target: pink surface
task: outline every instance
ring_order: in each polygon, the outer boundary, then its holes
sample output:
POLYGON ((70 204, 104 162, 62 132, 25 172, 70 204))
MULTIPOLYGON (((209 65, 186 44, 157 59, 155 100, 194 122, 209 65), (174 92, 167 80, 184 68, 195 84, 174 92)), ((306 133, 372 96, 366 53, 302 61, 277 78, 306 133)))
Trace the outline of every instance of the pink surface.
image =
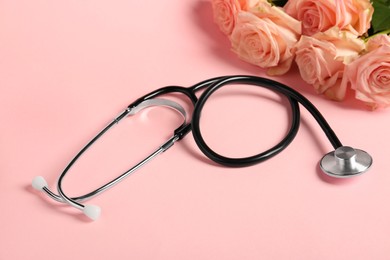
MULTIPOLYGON (((139 1, 52 1, 0 0, 0 191, 0 260, 37 259, 323 259, 390 259, 390 175, 388 166, 390 121, 390 111, 368 112, 352 102, 345 104, 332 103, 314 94, 311 88, 301 81, 295 68, 286 76, 277 79, 301 90, 326 116, 343 143, 368 150, 374 158, 374 166, 368 173, 351 180, 332 180, 318 171, 319 159, 332 148, 308 112, 303 112, 301 129, 295 141, 280 155, 264 163, 252 167, 236 169, 221 167, 209 162, 199 151, 191 135, 112 190, 92 199, 90 203, 102 206, 102 216, 97 222, 89 222, 75 209, 55 203, 30 188, 31 179, 38 174, 44 176, 54 190, 57 177, 72 157, 95 133, 132 101, 141 95, 168 84, 187 86, 210 77, 228 74, 253 74, 264 76, 263 71, 239 61, 229 50, 228 42, 212 22, 210 3, 195 0, 139 1)), ((286 130, 288 116, 277 95, 257 89, 236 87, 216 95, 206 107, 201 121, 206 138, 215 149, 231 156, 260 152, 279 140, 286 130)), ((64 188, 71 195, 78 195, 115 176, 168 137, 179 121, 177 114, 165 109, 151 109, 131 120, 127 120, 80 161, 65 180, 64 188)))

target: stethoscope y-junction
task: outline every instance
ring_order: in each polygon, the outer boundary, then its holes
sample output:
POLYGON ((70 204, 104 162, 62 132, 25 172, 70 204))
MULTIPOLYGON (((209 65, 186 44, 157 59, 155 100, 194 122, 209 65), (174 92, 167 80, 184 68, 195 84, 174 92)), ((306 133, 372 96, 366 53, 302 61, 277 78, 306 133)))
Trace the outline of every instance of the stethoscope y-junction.
POLYGON ((300 104, 308 110, 323 130, 335 150, 326 154, 320 162, 320 167, 324 173, 332 177, 343 178, 354 176, 362 173, 368 170, 372 163, 372 157, 364 151, 343 145, 325 119, 315 106, 305 97, 293 89, 281 83, 265 78, 250 76, 224 76, 206 80, 187 88, 178 86, 169 86, 158 89, 136 100, 131 104, 92 139, 69 163, 59 177, 57 183, 58 194, 50 190, 44 178, 40 176, 34 178, 32 184, 35 189, 44 191, 51 198, 59 202, 66 203, 80 210, 92 220, 96 220, 100 214, 100 207, 81 203, 99 194, 115 185, 155 157, 172 147, 175 142, 180 140, 192 130, 193 137, 200 150, 210 159, 222 165, 232 167, 239 167, 250 166, 264 161, 276 155, 288 146, 297 134, 300 123, 300 104), (239 158, 233 158, 224 156, 211 149, 203 138, 200 126, 200 118, 205 104, 217 89, 234 84, 243 84, 266 88, 279 93, 286 97, 291 108, 291 121, 289 130, 283 139, 273 147, 256 155, 239 158), (62 189, 62 182, 69 170, 82 155, 103 135, 111 128, 125 118, 133 115, 150 106, 164 106, 172 109, 182 116, 183 121, 181 125, 173 131, 174 135, 143 160, 119 176, 87 194, 76 197, 68 197, 62 189), (181 93, 195 106, 190 121, 188 118, 185 109, 179 104, 171 100, 159 97, 171 93, 181 93), (199 98, 194 94, 201 90, 204 90, 199 98))

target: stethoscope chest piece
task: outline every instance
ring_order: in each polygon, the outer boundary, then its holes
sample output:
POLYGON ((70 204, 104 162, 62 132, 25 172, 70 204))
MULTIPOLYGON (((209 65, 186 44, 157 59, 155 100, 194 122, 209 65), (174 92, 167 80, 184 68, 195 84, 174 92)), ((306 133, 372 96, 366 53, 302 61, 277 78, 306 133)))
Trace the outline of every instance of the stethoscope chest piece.
POLYGON ((340 178, 345 178, 350 177, 361 174, 365 172, 369 169, 372 164, 372 158, 367 152, 347 146, 341 146, 334 151, 327 154, 323 157, 320 163, 320 167, 324 173, 330 176, 340 178))

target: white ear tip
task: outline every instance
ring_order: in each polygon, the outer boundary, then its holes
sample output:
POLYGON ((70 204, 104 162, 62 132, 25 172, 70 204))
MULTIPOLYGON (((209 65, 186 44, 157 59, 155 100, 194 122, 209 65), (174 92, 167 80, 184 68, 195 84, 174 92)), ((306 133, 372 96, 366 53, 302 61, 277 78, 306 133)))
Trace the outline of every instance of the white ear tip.
POLYGON ((42 190, 45 187, 47 187, 47 183, 45 179, 41 176, 39 176, 35 177, 32 181, 32 187, 38 190, 42 190))
POLYGON ((99 218, 101 211, 100 207, 93 205, 85 205, 83 209, 83 213, 91 219, 93 220, 97 220, 99 218))

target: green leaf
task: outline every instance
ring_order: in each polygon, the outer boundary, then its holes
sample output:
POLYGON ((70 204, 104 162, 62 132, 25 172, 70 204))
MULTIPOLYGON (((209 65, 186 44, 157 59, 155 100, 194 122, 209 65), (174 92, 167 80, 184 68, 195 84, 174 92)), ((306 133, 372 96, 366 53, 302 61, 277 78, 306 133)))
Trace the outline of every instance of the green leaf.
POLYGON ((374 11, 371 23, 372 27, 372 34, 374 34, 382 31, 386 31, 390 29, 390 0, 374 0, 373 3, 374 11))

